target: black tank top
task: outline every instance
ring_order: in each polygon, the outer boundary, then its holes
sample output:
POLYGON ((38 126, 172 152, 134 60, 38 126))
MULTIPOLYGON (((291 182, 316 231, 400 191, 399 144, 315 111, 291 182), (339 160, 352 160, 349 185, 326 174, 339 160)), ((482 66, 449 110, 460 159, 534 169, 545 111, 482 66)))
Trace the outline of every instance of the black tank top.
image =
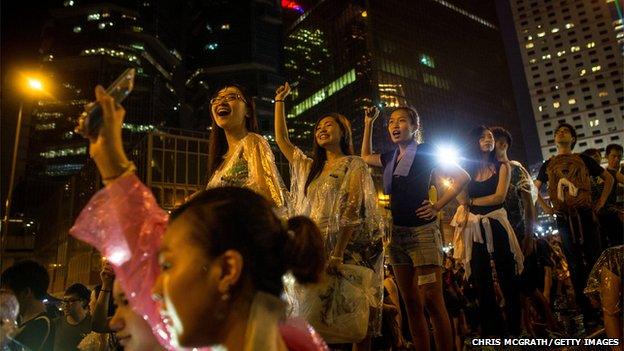
MULTIPOLYGON (((494 194, 496 190, 498 184, 500 171, 500 165, 497 165, 496 173, 487 179, 483 181, 477 181, 473 178, 469 183, 468 190, 468 194, 471 199, 482 197, 494 194)), ((475 214, 479 214, 483 215, 495 210, 499 209, 503 207, 503 203, 498 205, 484 206, 478 206, 472 205, 470 211, 475 214)))

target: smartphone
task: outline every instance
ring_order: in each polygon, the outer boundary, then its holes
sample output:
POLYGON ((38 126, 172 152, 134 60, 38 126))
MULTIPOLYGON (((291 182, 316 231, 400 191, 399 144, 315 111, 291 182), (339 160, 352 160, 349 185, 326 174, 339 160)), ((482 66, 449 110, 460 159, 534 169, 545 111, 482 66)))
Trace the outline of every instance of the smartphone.
MULTIPOLYGON (((76 129, 76 132, 87 138, 97 136, 102 125, 103 119, 101 105, 95 101, 85 105, 85 111, 80 116, 81 121, 76 129)), ((106 89, 107 94, 108 94, 114 98, 116 104, 120 104, 131 92, 133 90, 136 71, 134 68, 128 68, 106 89)))

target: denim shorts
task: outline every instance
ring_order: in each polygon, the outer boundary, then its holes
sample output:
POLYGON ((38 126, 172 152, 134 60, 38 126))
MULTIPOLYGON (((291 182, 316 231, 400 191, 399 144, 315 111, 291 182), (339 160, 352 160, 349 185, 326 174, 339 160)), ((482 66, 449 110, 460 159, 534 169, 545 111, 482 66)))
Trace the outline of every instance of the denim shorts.
POLYGON ((391 265, 411 265, 415 267, 431 265, 439 266, 443 266, 443 257, 441 232, 437 221, 417 227, 406 227, 394 225, 388 249, 391 265))

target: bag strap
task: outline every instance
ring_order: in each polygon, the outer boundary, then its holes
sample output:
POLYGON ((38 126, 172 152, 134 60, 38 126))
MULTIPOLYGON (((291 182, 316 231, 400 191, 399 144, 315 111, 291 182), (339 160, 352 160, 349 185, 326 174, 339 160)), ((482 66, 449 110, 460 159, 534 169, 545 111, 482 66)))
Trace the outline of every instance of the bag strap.
POLYGON ((50 336, 51 326, 51 322, 49 318, 47 316, 43 315, 38 317, 37 317, 32 321, 41 320, 39 319, 45 320, 47 325, 47 329, 45 337, 38 350, 36 351, 40 351, 43 350, 49 336, 50 336))

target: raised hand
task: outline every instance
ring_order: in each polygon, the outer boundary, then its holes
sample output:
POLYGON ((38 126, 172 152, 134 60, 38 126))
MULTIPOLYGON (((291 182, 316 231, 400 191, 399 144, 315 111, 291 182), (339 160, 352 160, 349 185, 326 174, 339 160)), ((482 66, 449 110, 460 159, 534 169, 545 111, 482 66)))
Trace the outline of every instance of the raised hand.
POLYGON ((291 90, 290 86, 288 82, 285 82, 284 85, 280 86, 276 91, 275 99, 276 101, 281 100, 283 100, 290 94, 291 90))
POLYGON ((90 142, 89 153, 94 160, 98 168, 103 179, 113 179, 124 173, 128 168, 129 161, 123 149, 122 134, 122 126, 125 114, 125 110, 119 105, 115 101, 100 85, 95 88, 96 101, 101 105, 103 118, 102 126, 97 136, 89 139, 90 142))
POLYGON ((379 109, 375 106, 371 106, 373 107, 365 108, 365 118, 364 122, 370 124, 371 124, 377 119, 380 114, 380 113, 379 109))

